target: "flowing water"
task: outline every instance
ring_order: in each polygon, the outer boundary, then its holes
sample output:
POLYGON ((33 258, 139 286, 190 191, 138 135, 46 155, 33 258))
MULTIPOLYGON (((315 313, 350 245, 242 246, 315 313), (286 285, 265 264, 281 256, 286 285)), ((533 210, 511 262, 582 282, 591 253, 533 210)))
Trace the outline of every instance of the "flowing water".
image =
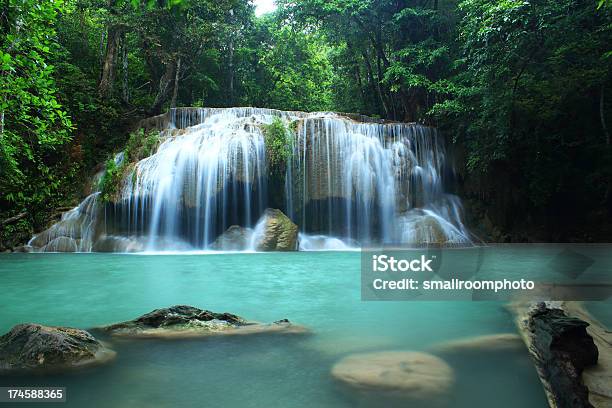
MULTIPOLYGON (((118 196, 112 203, 97 204, 94 211, 85 211, 83 206, 100 201, 95 193, 55 226, 34 238, 29 244, 42 251, 52 252, 193 250, 210 248, 215 239, 233 224, 253 229, 266 207, 275 206, 285 212, 299 227, 305 242, 301 248, 324 249, 344 247, 354 247, 375 243, 410 243, 470 244, 469 232, 461 222, 461 200, 445 191, 452 182, 453 171, 446 157, 444 142, 435 129, 415 124, 378 122, 362 117, 355 119, 333 113, 288 112, 255 108, 184 108, 171 111, 167 129, 161 132, 157 150, 150 156, 132 165, 121 184, 118 196), (271 175, 264 128, 276 119, 280 119, 287 130, 288 155, 283 176, 271 175), (310 235, 326 238, 309 240, 310 235)), ((124 159, 120 153, 116 161, 124 159)))
MULTIPOLYGON (((131 319, 156 308, 179 304, 187 304, 216 311, 227 311, 255 320, 266 322, 286 318, 309 327, 313 334, 302 337, 266 335, 179 341, 114 341, 112 345, 119 357, 110 364, 69 374, 48 376, 0 377, 0 386, 67 386, 68 407, 240 407, 374 407, 332 381, 329 370, 339 359, 351 353, 392 350, 415 350, 435 353, 435 345, 451 340, 488 334, 515 332, 512 318, 501 302, 364 302, 360 300, 360 254, 356 252, 297 252, 191 255, 63 254, 0 254, 0 333, 19 323, 30 322, 88 328, 131 319)), ((547 406, 543 391, 526 351, 479 352, 441 355, 455 372, 455 384, 446 407, 461 408, 476 407, 539 408, 547 406)), ((526 270, 544 269, 558 251, 547 247, 494 247, 486 249, 491 277, 521 277, 526 270)), ((586 273, 607 274, 612 263, 610 247, 595 247, 592 258, 598 260, 586 273)), ((610 308, 604 305, 598 309, 609 318, 610 308)))

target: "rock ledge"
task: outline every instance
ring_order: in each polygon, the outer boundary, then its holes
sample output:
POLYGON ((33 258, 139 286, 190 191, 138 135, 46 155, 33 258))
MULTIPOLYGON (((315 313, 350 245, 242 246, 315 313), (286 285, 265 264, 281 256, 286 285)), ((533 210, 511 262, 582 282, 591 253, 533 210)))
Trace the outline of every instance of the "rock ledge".
POLYGON ((137 338, 174 338, 201 337, 215 335, 236 335, 266 333, 297 334, 307 333, 307 329, 301 326, 295 325, 288 320, 284 319, 268 324, 248 321, 239 316, 228 313, 218 313, 190 306, 178 305, 167 308, 157 309, 136 319, 103 327, 102 330, 113 336, 137 338))

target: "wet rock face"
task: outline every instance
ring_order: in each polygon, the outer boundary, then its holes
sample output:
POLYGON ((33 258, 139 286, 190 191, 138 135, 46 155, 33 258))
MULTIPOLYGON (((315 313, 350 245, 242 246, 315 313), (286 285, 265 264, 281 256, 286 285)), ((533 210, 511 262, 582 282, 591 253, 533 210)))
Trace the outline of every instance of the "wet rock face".
POLYGON ((135 323, 150 327, 167 327, 175 325, 188 324, 195 321, 210 321, 216 319, 231 324, 236 324, 245 323, 241 317, 227 313, 217 313, 206 310, 202 310, 191 306, 173 306, 173 307, 162 309, 158 309, 146 314, 135 320, 135 323))
POLYGON ((152 337, 167 338, 195 337, 224 334, 252 334, 268 332, 293 333, 305 333, 306 329, 300 326, 294 325, 285 318, 270 324, 262 324, 248 321, 239 316, 229 313, 218 313, 189 306, 180 305, 161 309, 157 309, 136 319, 104 327, 101 329, 114 336, 140 338, 152 337))
POLYGON ((145 248, 144 243, 136 239, 118 236, 111 236, 103 235, 95 242, 92 248, 93 252, 139 252, 144 251, 145 248))
POLYGON ((115 356, 115 352, 107 348, 86 331, 67 327, 52 327, 35 324, 21 324, 12 328, 10 332, 0 337, 0 372, 59 370, 72 368, 100 363, 110 360, 115 356))
POLYGON ((256 251, 293 251, 297 250, 298 227, 283 213, 279 210, 275 209, 266 209, 262 218, 255 232, 256 236, 255 247, 256 251))
POLYGON ((577 318, 567 316, 563 310, 548 308, 542 303, 529 314, 528 327, 533 340, 536 362, 550 386, 550 392, 554 398, 558 408, 569 408, 592 407, 588 398, 588 390, 582 380, 582 373, 585 367, 597 364, 598 356, 598 350, 591 336, 587 333, 586 328, 589 324, 577 318))
POLYGON ((211 246, 211 248, 217 250, 236 251, 245 250, 248 248, 252 234, 252 229, 242 227, 237 225, 234 225, 229 227, 226 231, 215 240, 211 246))
POLYGON ((49 228, 36 235, 29 241, 28 245, 32 247, 35 252, 90 252, 92 244, 95 240, 96 230, 96 223, 99 207, 97 201, 98 194, 94 193, 89 196, 76 207, 62 214, 61 220, 56 223, 49 228))
POLYGON ((78 241, 70 237, 62 236, 56 238, 52 240, 40 250, 44 252, 77 252, 79 244, 78 241))

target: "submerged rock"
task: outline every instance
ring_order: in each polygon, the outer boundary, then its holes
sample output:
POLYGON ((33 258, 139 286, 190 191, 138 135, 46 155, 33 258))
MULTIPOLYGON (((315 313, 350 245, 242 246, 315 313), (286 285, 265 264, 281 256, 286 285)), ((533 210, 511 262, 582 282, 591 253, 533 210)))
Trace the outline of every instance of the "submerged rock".
POLYGON ((258 251, 293 251, 297 250, 298 227, 283 213, 277 209, 266 209, 263 215, 255 229, 255 249, 258 251))
POLYGON ((462 352, 500 352, 520 350, 525 350, 524 344, 520 336, 514 333, 502 333, 498 334, 486 335, 449 341, 444 343, 438 344, 432 348, 437 352, 445 353, 462 352))
POLYGON ((189 306, 180 305, 167 308, 157 309, 136 319, 108 326, 101 329, 114 336, 140 338, 173 338, 196 337, 215 335, 233 335, 267 333, 300 334, 308 332, 304 327, 292 324, 289 320, 285 319, 268 324, 247 321, 241 317, 228 313, 218 313, 189 306))
POLYGON ((61 370, 106 362, 114 358, 115 352, 107 348, 86 331, 67 327, 53 327, 29 323, 15 326, 6 334, 0 337, 0 373, 4 371, 41 370, 61 370))
POLYGON ((215 240, 211 246, 211 248, 216 250, 239 251, 248 249, 251 239, 253 233, 251 229, 236 225, 232 225, 221 235, 215 240))
POLYGON ((332 368, 332 375, 335 379, 348 386, 357 390, 378 393, 392 397, 402 397, 412 400, 429 402, 448 395, 454 383, 454 375, 450 366, 439 358, 429 354, 418 352, 397 352, 381 352, 358 354, 351 355, 341 360, 332 368))

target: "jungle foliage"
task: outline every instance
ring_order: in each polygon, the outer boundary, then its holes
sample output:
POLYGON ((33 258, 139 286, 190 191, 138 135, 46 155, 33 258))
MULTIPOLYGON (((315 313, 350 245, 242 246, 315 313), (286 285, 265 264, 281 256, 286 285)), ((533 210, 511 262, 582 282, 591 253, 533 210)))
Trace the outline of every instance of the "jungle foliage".
MULTIPOLYGON (((612 209, 612 149, 610 145, 612 10, 609 0, 278 0, 277 12, 257 17, 249 0, 0 0, 0 221, 26 213, 18 222, 36 230, 45 223, 48 209, 75 203, 84 194, 80 188, 98 165, 130 143, 127 136, 139 120, 177 106, 258 106, 290 110, 355 112, 393 120, 415 121, 439 127, 453 144, 462 195, 486 210, 479 215, 509 234, 519 225, 542 225, 541 239, 561 240, 576 237, 573 231, 560 231, 560 220, 571 219, 581 225, 608 226, 612 209)), ((129 162, 142 154, 131 148, 129 162)))

